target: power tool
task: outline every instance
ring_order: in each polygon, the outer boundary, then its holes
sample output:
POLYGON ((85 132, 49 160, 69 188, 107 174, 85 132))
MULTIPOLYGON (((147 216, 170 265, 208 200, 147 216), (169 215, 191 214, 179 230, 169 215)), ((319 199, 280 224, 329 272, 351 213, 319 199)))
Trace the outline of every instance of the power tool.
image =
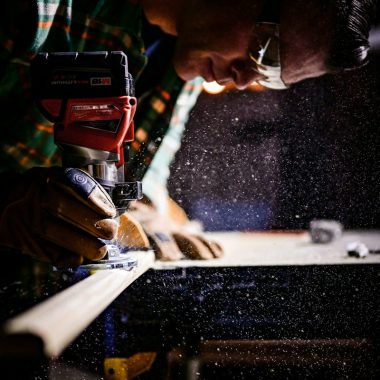
POLYGON ((116 207, 122 210, 128 208, 128 201, 142 198, 141 182, 125 182, 124 164, 128 157, 129 144, 134 138, 133 118, 137 103, 134 94, 134 84, 132 76, 128 71, 128 58, 122 51, 102 52, 67 52, 39 53, 32 62, 32 84, 33 94, 44 116, 54 123, 54 134, 55 142, 61 150, 63 166, 84 168, 110 193, 116 207))
MULTIPOLYGON (((129 143, 134 139, 134 129, 133 118, 137 103, 134 93, 134 81, 128 70, 127 56, 122 51, 99 52, 42 52, 37 54, 31 65, 33 95, 41 111, 46 118, 54 123, 54 139, 61 152, 63 166, 82 168, 90 174, 107 190, 119 212, 126 210, 130 201, 142 198, 142 182, 125 182, 125 174, 124 165, 128 158, 129 143)), ((106 267, 115 267, 108 261, 119 262, 121 253, 115 245, 110 245, 108 256, 101 264, 106 267)), ((123 262, 118 266, 123 266, 123 262)))

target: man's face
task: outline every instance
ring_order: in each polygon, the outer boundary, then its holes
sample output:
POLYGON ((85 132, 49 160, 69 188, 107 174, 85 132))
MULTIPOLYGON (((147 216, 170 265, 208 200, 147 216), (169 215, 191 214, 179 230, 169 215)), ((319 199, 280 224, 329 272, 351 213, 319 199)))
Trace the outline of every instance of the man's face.
MULTIPOLYGON (((255 22, 262 6, 261 1, 246 0, 224 1, 208 0, 210 1, 193 0, 189 1, 178 23, 177 30, 177 44, 174 57, 174 66, 180 77, 187 80, 199 75, 207 81, 215 81, 222 85, 232 81, 239 88, 244 88, 253 81, 262 79, 262 75, 257 72, 255 64, 249 56, 249 52, 256 54, 260 48, 258 37, 256 33, 255 22)), ((297 82, 303 79, 321 75, 325 73, 329 38, 326 26, 326 9, 321 10, 314 1, 306 2, 295 2, 289 1, 293 7, 284 7, 281 13, 280 30, 280 51, 283 81, 288 84, 297 82)))
POLYGON ((180 77, 187 80, 199 75, 209 82, 216 81, 221 84, 233 81, 238 88, 243 88, 255 79, 260 79, 261 75, 256 72, 249 56, 249 50, 256 51, 259 47, 254 31, 254 24, 255 16, 260 8, 259 4, 253 6, 251 2, 241 1, 239 7, 232 1, 190 1, 178 24, 178 30, 177 43, 174 58, 174 66, 180 77))

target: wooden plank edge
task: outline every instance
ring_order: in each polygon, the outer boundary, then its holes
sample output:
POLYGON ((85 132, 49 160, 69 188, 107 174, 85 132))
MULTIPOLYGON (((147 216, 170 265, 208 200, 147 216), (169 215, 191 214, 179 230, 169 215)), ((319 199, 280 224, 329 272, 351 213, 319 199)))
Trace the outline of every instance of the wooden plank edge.
POLYGON ((66 347, 123 291, 133 282, 154 265, 155 258, 153 250, 139 253, 138 266, 129 271, 120 269, 102 270, 97 271, 85 279, 19 315, 5 322, 3 331, 7 340, 13 336, 32 336, 42 341, 43 355, 48 358, 58 357, 66 347))

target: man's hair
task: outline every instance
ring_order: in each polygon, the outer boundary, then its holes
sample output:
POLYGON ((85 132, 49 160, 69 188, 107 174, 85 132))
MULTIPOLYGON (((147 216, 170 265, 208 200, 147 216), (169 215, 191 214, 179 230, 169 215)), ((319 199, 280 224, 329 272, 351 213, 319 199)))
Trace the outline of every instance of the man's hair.
POLYGON ((376 13, 377 0, 335 0, 336 10, 336 22, 329 63, 332 69, 349 69, 358 67, 364 65, 367 61, 367 57, 369 49, 369 44, 368 39, 369 35, 369 31, 374 20, 376 13))

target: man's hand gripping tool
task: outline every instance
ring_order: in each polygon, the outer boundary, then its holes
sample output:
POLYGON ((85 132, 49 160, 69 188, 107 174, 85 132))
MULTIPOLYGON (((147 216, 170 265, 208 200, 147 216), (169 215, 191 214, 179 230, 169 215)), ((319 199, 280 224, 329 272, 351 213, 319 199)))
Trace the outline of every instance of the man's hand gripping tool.
MULTIPOLYGON (((40 109, 46 118, 54 123, 54 139, 61 152, 63 166, 83 169, 93 176, 109 193, 119 213, 128 209, 129 201, 142 198, 142 182, 125 182, 125 163, 128 159, 129 144, 134 138, 134 127, 133 118, 136 108, 133 79, 128 70, 127 56, 118 50, 111 52, 93 52, 75 53, 69 52, 39 53, 32 62, 32 82, 33 94, 40 109)), ((108 252, 105 259, 86 265, 86 267, 98 269, 119 268, 129 269, 137 265, 137 259, 116 245, 108 243, 108 252)))

